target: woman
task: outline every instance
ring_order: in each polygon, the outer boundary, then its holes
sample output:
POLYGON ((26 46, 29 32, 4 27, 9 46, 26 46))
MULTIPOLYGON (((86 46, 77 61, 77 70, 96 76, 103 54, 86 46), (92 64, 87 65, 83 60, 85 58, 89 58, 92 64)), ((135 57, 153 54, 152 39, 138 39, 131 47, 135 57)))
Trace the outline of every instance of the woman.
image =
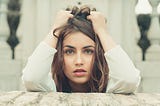
POLYGON ((26 66, 23 71, 23 75, 22 77, 25 85, 28 91, 47 91, 70 92, 101 92, 124 93, 131 93, 135 91, 139 84, 140 80, 140 74, 133 64, 126 53, 122 49, 122 48, 113 41, 111 37, 107 32, 106 27, 106 21, 104 17, 101 13, 97 12, 90 12, 90 8, 86 7, 82 7, 81 9, 73 8, 71 13, 68 11, 60 11, 57 15, 53 28, 51 32, 39 45, 33 53, 29 58, 26 66), (50 68, 52 65, 52 70, 50 74, 50 68))

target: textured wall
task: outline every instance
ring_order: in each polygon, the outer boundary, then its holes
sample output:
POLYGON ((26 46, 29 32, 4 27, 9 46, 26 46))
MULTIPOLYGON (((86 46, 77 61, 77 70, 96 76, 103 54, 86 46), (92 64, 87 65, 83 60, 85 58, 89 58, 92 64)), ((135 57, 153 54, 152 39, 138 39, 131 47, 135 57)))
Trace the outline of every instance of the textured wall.
POLYGON ((138 93, 130 95, 113 94, 103 93, 62 93, 44 92, 24 92, 15 91, 11 92, 1 92, 0 95, 0 106, 160 106, 160 94, 154 94, 138 93))

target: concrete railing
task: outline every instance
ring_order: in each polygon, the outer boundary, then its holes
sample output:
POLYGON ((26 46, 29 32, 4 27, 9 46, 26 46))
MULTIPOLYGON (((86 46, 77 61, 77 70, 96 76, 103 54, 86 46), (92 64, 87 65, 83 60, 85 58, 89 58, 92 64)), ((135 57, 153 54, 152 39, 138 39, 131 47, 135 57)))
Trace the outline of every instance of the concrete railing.
POLYGON ((26 92, 18 91, 15 91, 11 92, 1 92, 0 95, 0 106, 160 106, 160 94, 156 94, 138 93, 130 95, 115 94, 101 93, 63 93, 45 92, 26 92))

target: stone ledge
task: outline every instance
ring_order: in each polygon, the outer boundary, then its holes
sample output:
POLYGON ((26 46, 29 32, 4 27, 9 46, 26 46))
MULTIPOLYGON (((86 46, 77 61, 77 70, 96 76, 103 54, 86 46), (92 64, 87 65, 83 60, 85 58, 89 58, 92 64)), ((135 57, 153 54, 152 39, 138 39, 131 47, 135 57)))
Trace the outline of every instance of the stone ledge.
POLYGON ((0 92, 0 106, 160 106, 160 94, 156 94, 138 93, 130 95, 115 94, 109 93, 61 93, 55 92, 57 93, 51 92, 27 92, 17 91, 14 91, 10 92, 0 92))

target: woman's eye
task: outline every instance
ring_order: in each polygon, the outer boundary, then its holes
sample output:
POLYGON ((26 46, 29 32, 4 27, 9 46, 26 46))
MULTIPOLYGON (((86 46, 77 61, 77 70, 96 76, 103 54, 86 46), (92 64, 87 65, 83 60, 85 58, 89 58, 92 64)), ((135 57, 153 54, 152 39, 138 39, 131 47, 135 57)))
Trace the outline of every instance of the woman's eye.
POLYGON ((74 53, 74 51, 70 49, 69 50, 65 50, 65 54, 70 55, 74 53))
POLYGON ((89 55, 94 53, 94 51, 89 49, 88 49, 84 50, 85 55, 86 54, 90 54, 89 55))

